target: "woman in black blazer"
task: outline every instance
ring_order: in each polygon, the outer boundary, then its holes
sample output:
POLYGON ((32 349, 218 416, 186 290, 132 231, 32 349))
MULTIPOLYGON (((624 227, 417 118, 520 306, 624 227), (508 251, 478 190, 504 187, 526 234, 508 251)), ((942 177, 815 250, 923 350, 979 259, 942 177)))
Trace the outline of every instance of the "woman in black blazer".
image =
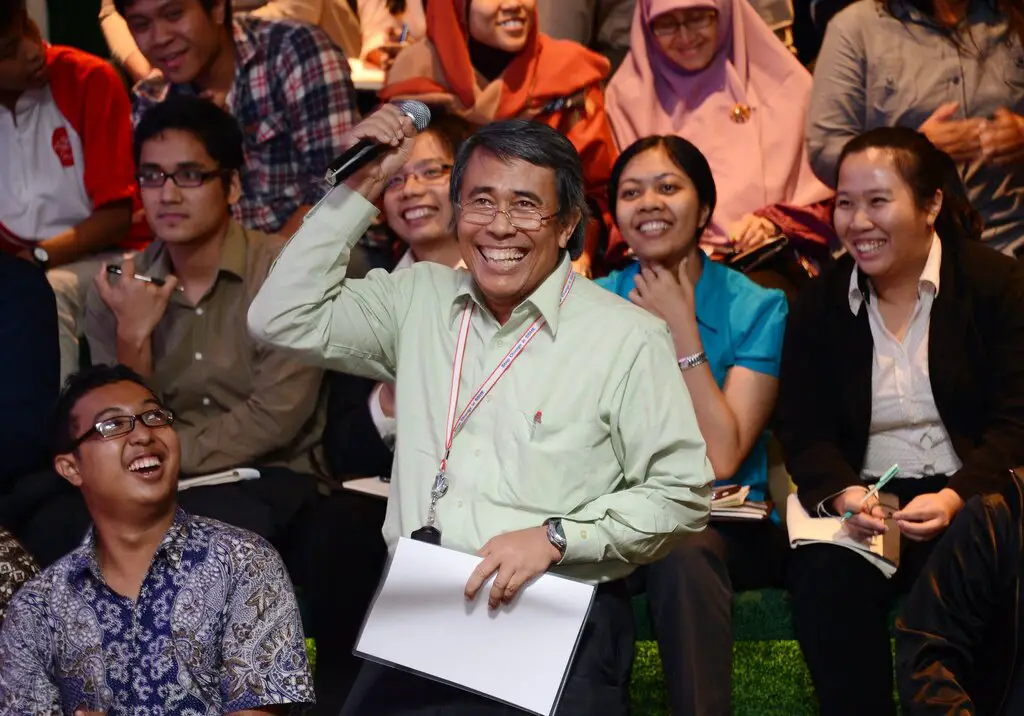
POLYGON ((880 128, 850 141, 840 158, 834 223, 849 255, 804 290, 790 312, 783 353, 776 429, 803 507, 811 514, 855 512, 843 529, 858 539, 898 528, 901 542, 900 567, 891 579, 854 551, 830 544, 802 546, 793 552, 790 572, 795 628, 815 684, 824 714, 895 714, 888 621, 897 596, 910 588, 933 545, 969 496, 1000 491, 1009 479, 1008 469, 1024 463, 1024 271, 1017 262, 978 243, 981 221, 970 206, 952 160, 915 131, 903 128, 880 128), (901 469, 884 491, 898 496, 901 508, 889 520, 876 499, 864 500, 868 487, 895 462, 901 469))

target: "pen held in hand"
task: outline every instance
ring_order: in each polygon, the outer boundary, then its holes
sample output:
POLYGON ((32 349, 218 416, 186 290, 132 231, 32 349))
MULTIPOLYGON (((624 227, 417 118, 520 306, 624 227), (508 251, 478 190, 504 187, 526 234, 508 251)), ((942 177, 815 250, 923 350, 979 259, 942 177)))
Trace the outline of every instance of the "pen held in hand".
MULTIPOLYGON (((884 488, 886 484, 898 474, 899 468, 897 464, 893 464, 883 475, 868 491, 865 495, 862 501, 862 505, 875 496, 884 488)), ((853 517, 855 513, 847 510, 840 520, 840 524, 844 524, 848 520, 853 517)))
MULTIPOLYGON (((153 284, 158 287, 162 287, 167 283, 163 278, 148 276, 136 273, 131 277, 137 280, 153 284)), ((111 274, 122 276, 123 272, 120 266, 116 265, 108 265, 106 271, 111 274)), ((184 287, 178 286, 177 290, 181 291, 184 287)))

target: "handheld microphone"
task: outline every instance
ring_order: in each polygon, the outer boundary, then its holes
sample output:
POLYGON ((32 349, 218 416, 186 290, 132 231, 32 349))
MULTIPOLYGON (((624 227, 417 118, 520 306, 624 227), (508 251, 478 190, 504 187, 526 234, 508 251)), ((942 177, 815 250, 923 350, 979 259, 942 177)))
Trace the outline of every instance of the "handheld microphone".
MULTIPOLYGON (((349 178, 358 171, 394 148, 389 145, 381 144, 371 139, 363 139, 347 150, 330 164, 325 175, 325 179, 332 187, 349 178)), ((393 104, 411 119, 417 131, 422 132, 429 124, 431 117, 430 109, 424 103, 414 100, 399 100, 393 104)))

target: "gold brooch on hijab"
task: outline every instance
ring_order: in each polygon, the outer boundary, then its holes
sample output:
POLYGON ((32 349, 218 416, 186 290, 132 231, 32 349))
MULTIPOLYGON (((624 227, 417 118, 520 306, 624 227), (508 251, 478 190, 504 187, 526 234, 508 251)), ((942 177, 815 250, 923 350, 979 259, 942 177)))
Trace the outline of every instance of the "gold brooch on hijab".
POLYGON ((748 105, 744 104, 736 104, 729 114, 731 121, 739 124, 746 123, 750 119, 752 111, 748 105))

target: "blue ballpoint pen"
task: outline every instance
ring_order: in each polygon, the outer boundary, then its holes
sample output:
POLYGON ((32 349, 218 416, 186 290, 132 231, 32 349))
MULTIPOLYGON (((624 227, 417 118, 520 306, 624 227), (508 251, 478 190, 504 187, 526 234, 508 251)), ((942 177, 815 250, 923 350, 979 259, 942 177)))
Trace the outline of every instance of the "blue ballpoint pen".
MULTIPOLYGON (((892 479, 896 476, 899 470, 898 465, 894 463, 865 495, 863 499, 862 504, 879 493, 882 488, 892 479)), ((854 516, 855 512, 847 510, 840 521, 841 525, 854 516)))

